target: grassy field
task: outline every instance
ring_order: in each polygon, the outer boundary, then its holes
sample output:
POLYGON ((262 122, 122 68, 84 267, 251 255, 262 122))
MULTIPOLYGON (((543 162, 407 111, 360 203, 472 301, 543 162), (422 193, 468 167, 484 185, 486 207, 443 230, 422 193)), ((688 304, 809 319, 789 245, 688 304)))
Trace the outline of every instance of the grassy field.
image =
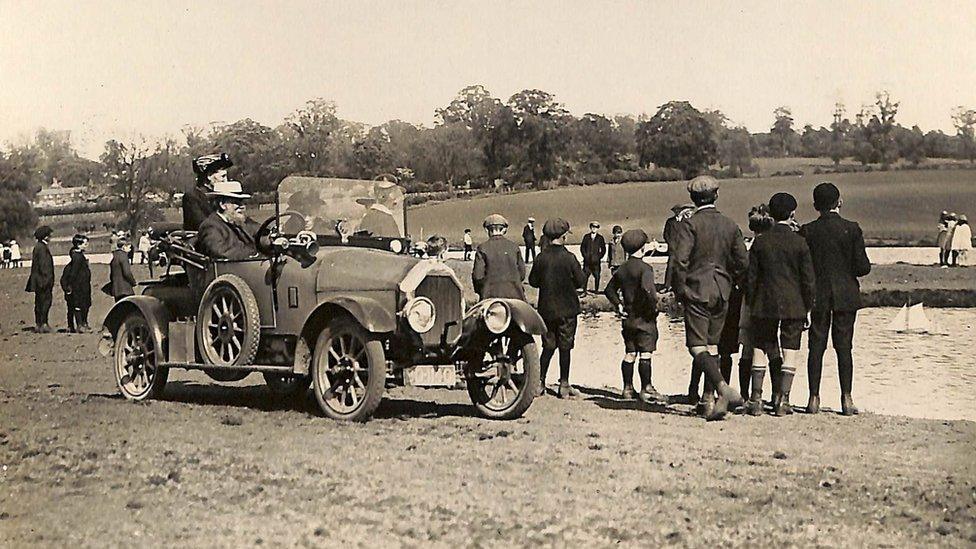
MULTIPOLYGON (((812 189, 820 181, 831 180, 840 187, 844 200, 843 215, 859 222, 871 243, 902 244, 934 243, 936 235, 935 228, 940 211, 945 209, 976 216, 976 170, 925 170, 921 171, 898 171, 723 180, 718 207, 744 227, 747 213, 752 205, 766 201, 776 191, 792 192, 801 204, 796 216, 804 222, 817 217, 812 205, 812 189)), ((549 217, 560 216, 568 219, 575 230, 570 242, 581 239, 590 220, 599 220, 606 234, 614 223, 626 228, 643 228, 653 237, 659 237, 673 204, 687 202, 688 196, 683 182, 651 182, 581 187, 566 187, 548 191, 503 195, 491 195, 419 206, 411 209, 408 215, 410 232, 416 237, 437 232, 445 235, 452 241, 460 241, 465 227, 471 227, 479 239, 483 236, 479 224, 487 214, 495 212, 506 215, 517 234, 525 220, 530 214, 541 221, 549 217)))

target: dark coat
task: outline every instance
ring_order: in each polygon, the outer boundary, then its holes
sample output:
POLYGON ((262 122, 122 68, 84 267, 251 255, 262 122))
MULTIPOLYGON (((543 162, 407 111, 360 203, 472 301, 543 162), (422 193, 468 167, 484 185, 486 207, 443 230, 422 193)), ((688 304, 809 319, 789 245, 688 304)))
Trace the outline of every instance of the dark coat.
POLYGON ((606 243, 604 237, 599 234, 594 235, 588 232, 583 238, 581 243, 580 250, 583 259, 583 263, 589 265, 600 264, 606 253, 606 243))
POLYGON ((749 252, 749 267, 745 291, 748 300, 750 313, 753 317, 779 319, 805 319, 814 304, 815 282, 813 265, 809 249, 804 239, 789 227, 778 222, 770 229, 757 236, 749 252))
POLYGON ((46 243, 38 241, 35 245, 32 252, 32 264, 25 291, 30 292, 36 292, 46 290, 53 288, 55 276, 53 258, 51 253, 46 243))
POLYGON ((69 254, 70 258, 69 262, 62 271, 60 285, 66 296, 66 301, 77 307, 91 307, 91 273, 88 259, 81 250, 72 249, 69 254))
POLYGON ((674 259, 675 255, 673 254, 675 233, 677 225, 681 223, 675 215, 666 220, 663 232, 663 237, 668 247, 668 251, 669 255, 665 275, 664 284, 669 289, 672 285, 674 266, 674 259))
POLYGON ((872 267, 866 253, 862 230, 857 223, 845 219, 835 212, 829 212, 821 215, 818 219, 803 226, 800 234, 805 238, 810 250, 816 277, 816 309, 821 310, 844 311, 856 311, 861 305, 859 284, 857 278, 869 274, 872 267))
POLYGON ((667 219, 664 226, 663 233, 663 240, 667 243, 669 247, 673 245, 673 241, 675 228, 676 224, 679 222, 676 216, 672 216, 667 219))
POLYGON ((522 236, 523 241, 527 247, 535 245, 536 241, 536 236, 533 228, 526 224, 523 229, 522 236))
POLYGON ((127 253, 123 250, 118 249, 112 252, 112 258, 110 264, 110 275, 108 289, 110 295, 117 299, 125 296, 134 295, 133 287, 136 285, 136 280, 133 275, 129 259, 127 253))
POLYGON ((182 198, 183 220, 183 229, 190 231, 197 231, 202 223, 215 211, 209 199, 202 188, 198 186, 194 186, 190 191, 185 193, 182 198))
POLYGON ((748 258, 741 231, 736 224, 713 207, 706 207, 698 210, 688 219, 675 225, 674 246, 670 253, 673 262, 671 283, 677 298, 685 302, 695 302, 711 307, 728 302, 733 285, 741 283, 748 267, 748 258))
POLYGON ((551 244, 540 252, 534 263, 529 276, 530 285, 539 289, 538 308, 540 315, 544 318, 565 318, 579 315, 580 305, 577 289, 584 287, 587 279, 577 258, 562 245, 551 244))
POLYGON ((523 284, 526 272, 524 260, 517 245, 503 236, 494 236, 477 246, 472 274, 472 279, 475 290, 482 299, 493 298, 511 298, 525 300, 523 284))
POLYGON ((633 327, 637 328, 649 323, 654 323, 658 312, 658 305, 654 271, 652 267, 641 258, 631 257, 618 268, 609 281, 604 291, 605 296, 615 308, 622 304, 627 317, 622 323, 625 328, 633 327))
POLYGON ((219 259, 241 260, 249 258, 257 253, 254 238, 248 231, 241 227, 223 220, 221 216, 215 212, 211 215, 200 225, 195 246, 197 251, 212 258, 219 259))

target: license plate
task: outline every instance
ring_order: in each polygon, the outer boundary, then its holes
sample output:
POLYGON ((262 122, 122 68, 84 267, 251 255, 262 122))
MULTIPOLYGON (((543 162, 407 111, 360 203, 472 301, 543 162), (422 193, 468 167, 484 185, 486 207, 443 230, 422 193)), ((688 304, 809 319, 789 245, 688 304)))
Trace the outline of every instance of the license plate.
POLYGON ((456 374, 454 365, 420 365, 404 370, 404 381, 406 385, 426 387, 453 387, 456 382, 456 374))

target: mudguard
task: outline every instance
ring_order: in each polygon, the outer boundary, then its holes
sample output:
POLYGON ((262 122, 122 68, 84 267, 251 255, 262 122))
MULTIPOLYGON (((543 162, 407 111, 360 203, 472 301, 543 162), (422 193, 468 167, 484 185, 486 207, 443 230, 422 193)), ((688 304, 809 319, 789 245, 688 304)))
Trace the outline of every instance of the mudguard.
POLYGON ((465 358, 470 350, 479 349, 484 342, 492 337, 483 320, 483 310, 494 301, 503 301, 508 305, 512 316, 510 325, 506 333, 514 336, 523 334, 528 336, 541 335, 545 333, 546 329, 545 323, 538 313, 531 305, 524 301, 516 299, 499 299, 494 298, 481 301, 470 308, 467 312, 462 322, 462 334, 458 342, 455 358, 460 359, 465 358))
POLYGON ((390 308, 384 306, 375 299, 370 297, 360 296, 336 295, 324 299, 309 316, 306 320, 305 324, 320 311, 325 307, 336 306, 346 311, 360 324, 368 331, 374 333, 386 333, 395 331, 397 325, 396 318, 390 308))
MULTIPOLYGON (((147 321, 151 329, 157 349, 166 349, 163 345, 168 335, 168 324, 171 320, 169 311, 160 300, 154 297, 145 295, 132 295, 124 298, 116 303, 108 313, 103 323, 103 343, 111 344, 125 318, 134 311, 141 313, 147 321)), ((100 344, 99 351, 106 356, 110 355, 113 346, 100 344)))

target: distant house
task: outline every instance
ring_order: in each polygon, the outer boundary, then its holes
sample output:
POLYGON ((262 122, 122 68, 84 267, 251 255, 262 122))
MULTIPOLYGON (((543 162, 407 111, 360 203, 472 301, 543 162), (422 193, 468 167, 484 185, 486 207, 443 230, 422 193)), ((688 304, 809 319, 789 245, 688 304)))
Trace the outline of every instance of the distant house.
POLYGON ((52 185, 39 191, 35 196, 33 203, 34 208, 41 208, 60 207, 78 203, 85 202, 89 192, 88 187, 64 187, 55 179, 52 185))

